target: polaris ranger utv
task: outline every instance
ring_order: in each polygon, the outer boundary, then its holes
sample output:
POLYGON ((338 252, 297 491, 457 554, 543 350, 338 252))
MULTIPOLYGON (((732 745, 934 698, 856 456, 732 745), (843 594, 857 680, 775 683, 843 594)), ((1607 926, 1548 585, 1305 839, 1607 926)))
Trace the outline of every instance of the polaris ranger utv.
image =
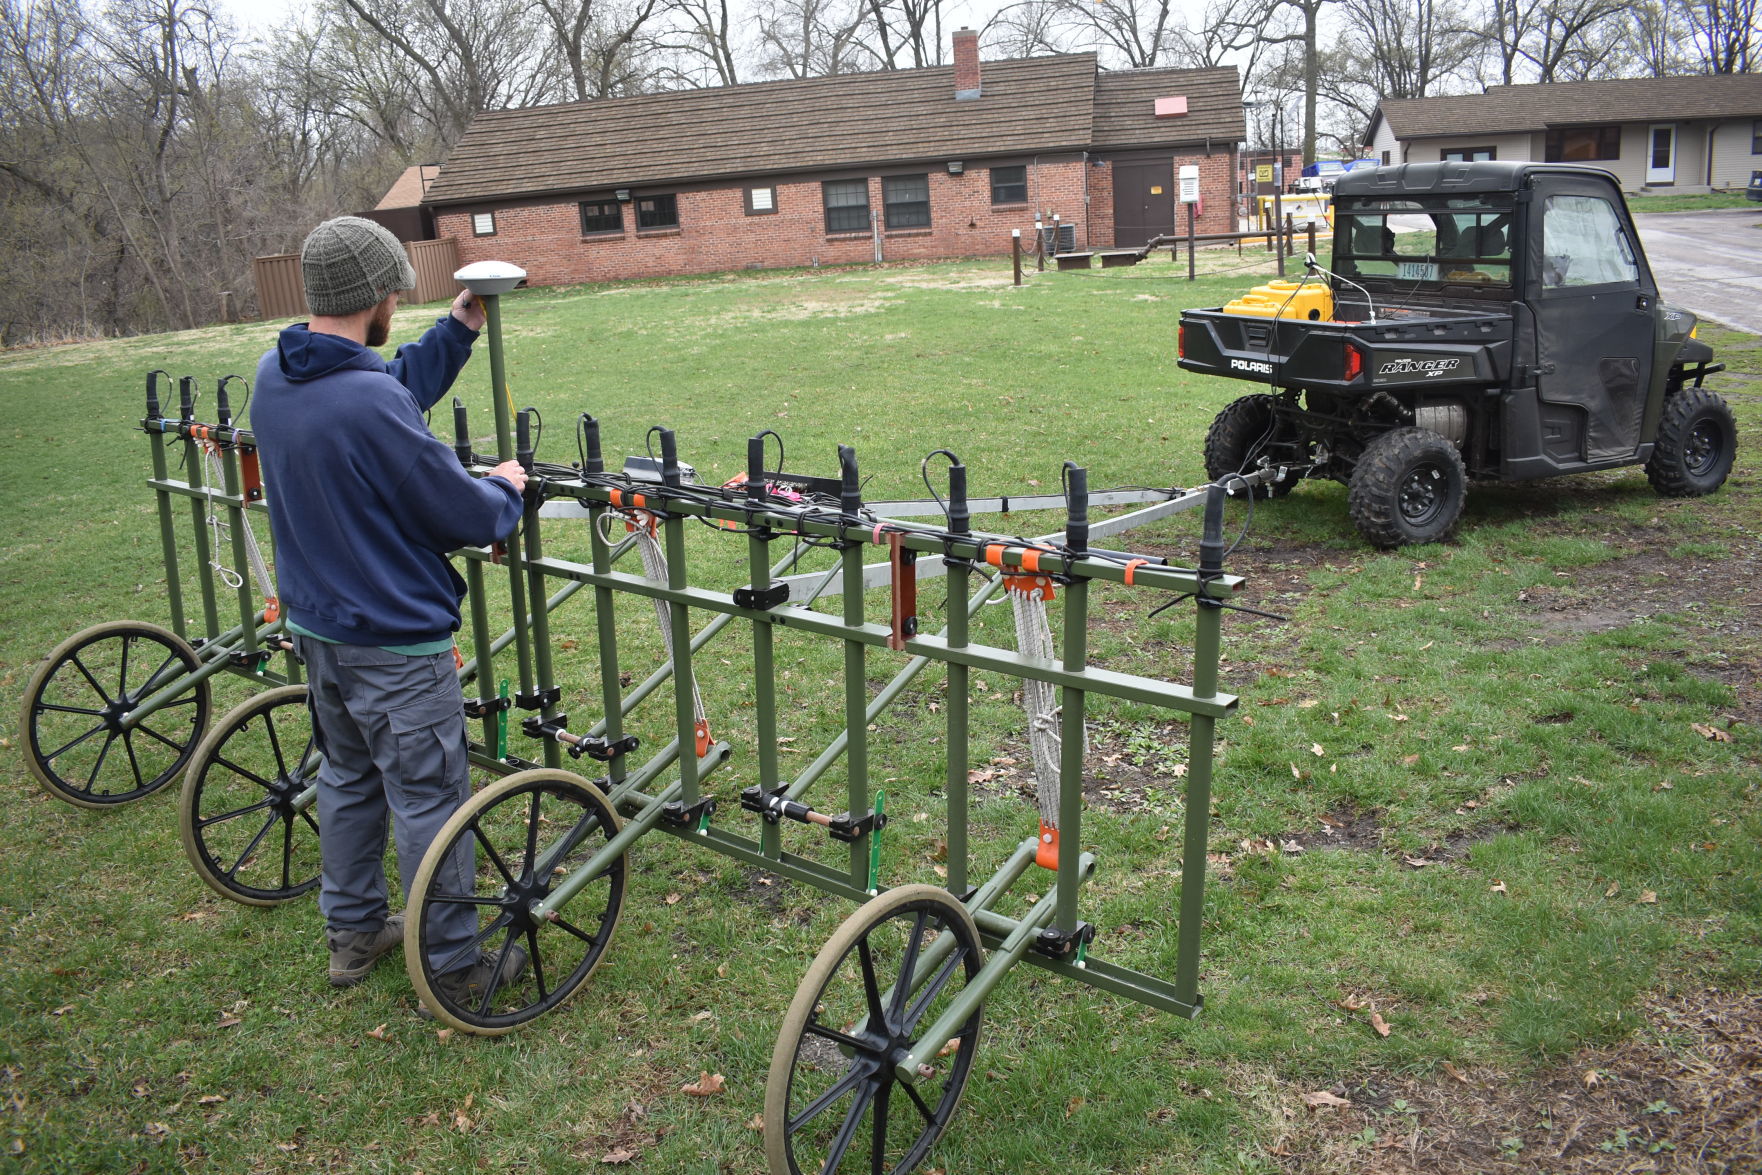
POLYGON ((1462 511, 1468 477, 1509 482, 1643 463, 1654 490, 1666 496, 1705 495, 1720 487, 1734 464, 1735 422, 1724 400, 1701 386, 1706 375, 1724 368, 1694 335, 1695 316, 1661 302, 1615 177, 1599 169, 1534 163, 1444 162, 1357 170, 1341 176, 1334 187, 1334 248, 1331 272, 1310 260, 1301 282, 1275 282, 1223 308, 1183 312, 1178 359, 1183 369, 1267 383, 1272 392, 1239 398, 1215 417, 1204 446, 1208 477, 1272 468, 1278 476, 1250 491, 1268 497, 1289 493, 1300 478, 1328 478, 1347 483, 1350 517, 1368 540, 1384 548, 1441 539, 1462 511))

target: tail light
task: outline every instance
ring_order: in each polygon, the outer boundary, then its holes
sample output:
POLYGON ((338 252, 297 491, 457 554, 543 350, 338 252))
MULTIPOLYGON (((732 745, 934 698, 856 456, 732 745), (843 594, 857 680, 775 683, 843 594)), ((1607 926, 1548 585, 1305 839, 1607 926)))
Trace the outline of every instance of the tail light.
POLYGON ((1364 372, 1364 355, 1355 344, 1349 341, 1343 344, 1343 373, 1342 377, 1345 382, 1351 382, 1355 380, 1364 372))
POLYGON ((1184 358, 1185 350, 1185 326, 1183 322, 1178 328, 1177 339, 1177 358, 1184 358))

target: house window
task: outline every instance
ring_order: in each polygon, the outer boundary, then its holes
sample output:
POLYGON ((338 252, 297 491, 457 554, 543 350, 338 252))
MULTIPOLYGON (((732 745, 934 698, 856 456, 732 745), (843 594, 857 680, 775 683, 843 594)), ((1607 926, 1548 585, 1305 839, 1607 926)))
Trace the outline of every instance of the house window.
POLYGON ((883 178, 883 195, 886 229, 891 230, 928 227, 931 222, 927 174, 887 177, 883 178))
POLYGON ((1380 154, 1380 159, 1381 165, 1386 166, 1391 163, 1392 152, 1388 150, 1383 150, 1380 154))
POLYGON ((581 202, 579 206, 582 235, 623 232, 621 205, 616 199, 607 199, 581 202))
POLYGON ((775 188, 771 187, 755 187, 746 189, 745 196, 745 210, 747 215, 760 215, 776 213, 777 209, 775 188))
POLYGON ((1762 155, 1762 119, 1758 119, 1753 124, 1751 153, 1754 155, 1762 155))
POLYGON ((1447 149, 1440 155, 1443 162, 1459 162, 1492 161, 1496 159, 1496 148, 1491 146, 1485 147, 1467 147, 1447 149))
POLYGON ((826 232, 837 233, 866 231, 869 227, 868 185, 866 180, 824 182, 822 186, 826 220, 826 232))
POLYGON ((1551 129, 1545 133, 1545 162, 1578 162, 1616 160, 1620 158, 1620 127, 1614 125, 1551 129))
POLYGON ((472 215, 473 231, 475 236, 481 237, 495 235, 496 231, 494 212, 480 212, 472 215))
POLYGON ((638 230, 670 229, 679 227, 679 221, 676 195, 662 195, 639 197, 636 201, 638 230))
POLYGON ((1026 166, 1011 166, 990 168, 991 200, 993 205, 1025 204, 1028 200, 1027 191, 1026 166))

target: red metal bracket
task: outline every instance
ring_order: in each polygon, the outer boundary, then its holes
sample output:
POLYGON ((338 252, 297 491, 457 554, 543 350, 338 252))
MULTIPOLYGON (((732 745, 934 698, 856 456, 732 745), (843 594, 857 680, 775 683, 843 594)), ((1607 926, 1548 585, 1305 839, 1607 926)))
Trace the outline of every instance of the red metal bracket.
POLYGON ((916 635, 918 630, 916 569, 917 553, 903 546, 901 533, 896 531, 887 534, 891 572, 891 629, 887 642, 888 648, 897 651, 904 650, 908 639, 916 635))

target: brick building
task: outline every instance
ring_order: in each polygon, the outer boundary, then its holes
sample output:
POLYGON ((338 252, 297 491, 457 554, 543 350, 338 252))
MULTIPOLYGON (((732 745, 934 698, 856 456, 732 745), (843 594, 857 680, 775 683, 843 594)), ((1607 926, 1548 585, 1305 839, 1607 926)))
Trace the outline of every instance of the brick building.
POLYGON ((975 32, 955 33, 953 66, 762 83, 480 114, 424 196, 440 237, 456 237, 461 264, 490 257, 521 265, 534 286, 728 270, 1003 254, 1010 250, 1010 229, 1031 229, 1037 215, 1072 227, 1077 248, 1127 247, 1176 228, 1175 177, 1183 163, 1200 167, 1199 232, 1231 230, 1237 149, 1245 129, 1236 69, 1101 71, 1092 53, 980 63, 975 32))

